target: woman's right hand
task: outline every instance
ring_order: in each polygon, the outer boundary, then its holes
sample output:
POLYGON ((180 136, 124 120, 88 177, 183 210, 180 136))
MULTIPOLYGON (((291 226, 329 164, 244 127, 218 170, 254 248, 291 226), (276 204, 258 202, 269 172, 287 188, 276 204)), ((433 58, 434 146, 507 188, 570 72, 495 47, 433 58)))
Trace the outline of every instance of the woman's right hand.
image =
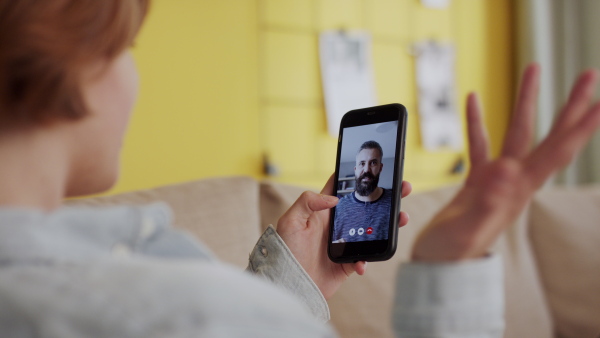
POLYGON ((525 70, 511 123, 508 130, 500 157, 494 160, 489 160, 487 140, 476 95, 470 94, 467 100, 467 116, 471 169, 463 187, 450 203, 438 213, 417 238, 412 251, 412 260, 434 262, 460 260, 484 256, 503 230, 510 226, 524 209, 533 195, 553 173, 566 166, 588 141, 600 125, 600 103, 592 103, 599 72, 592 69, 581 74, 573 87, 568 101, 560 113, 547 137, 536 147, 531 149, 534 132, 534 120, 539 82, 539 67, 534 64, 525 70))

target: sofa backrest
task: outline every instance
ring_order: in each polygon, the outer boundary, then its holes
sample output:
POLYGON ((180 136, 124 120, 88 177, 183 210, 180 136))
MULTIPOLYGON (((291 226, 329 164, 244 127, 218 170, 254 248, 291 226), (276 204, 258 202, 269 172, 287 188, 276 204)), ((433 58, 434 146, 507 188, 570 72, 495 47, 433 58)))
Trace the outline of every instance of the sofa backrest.
POLYGON ((73 200, 67 202, 72 205, 95 205, 102 206, 120 204, 145 204, 160 201, 167 203, 173 210, 175 227, 186 230, 194 235, 207 245, 221 260, 243 268, 247 266, 249 253, 262 233, 260 229, 259 202, 259 186, 256 180, 246 177, 225 177, 208 179, 131 192, 117 195, 73 200))
MULTIPOLYGON (((552 337, 554 328, 560 337, 596 337, 600 332, 600 187, 574 190, 548 189, 537 195, 532 202, 532 206, 498 241, 493 250, 503 256, 505 267, 507 337, 552 337)), ((276 225, 278 219, 305 189, 299 187, 266 181, 259 183, 250 177, 224 177, 197 181, 111 196, 74 200, 67 203, 91 205, 138 204, 160 201, 168 203, 173 209, 175 226, 190 232, 202 241, 224 261, 245 268, 250 251, 264 228, 270 224, 276 225)), ((351 277, 329 302, 333 323, 342 337, 392 337, 390 316, 394 282, 398 264, 408 259, 411 245, 416 235, 434 215, 457 192, 455 187, 414 194, 402 201, 402 209, 410 214, 409 225, 399 230, 398 252, 390 261, 369 264, 367 275, 351 277)))

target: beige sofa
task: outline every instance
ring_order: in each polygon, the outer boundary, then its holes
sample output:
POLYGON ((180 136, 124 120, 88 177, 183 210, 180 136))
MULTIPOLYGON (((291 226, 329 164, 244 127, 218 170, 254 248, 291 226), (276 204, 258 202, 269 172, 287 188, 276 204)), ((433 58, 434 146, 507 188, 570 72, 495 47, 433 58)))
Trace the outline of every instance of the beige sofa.
MULTIPOLYGON (((505 263, 506 304, 506 337, 598 337, 600 333, 600 186, 570 190, 554 188, 546 190, 535 197, 529 208, 509 231, 501 237, 494 249, 502 255, 505 263)), ((68 203, 100 205, 127 203, 139 204, 162 200, 174 208, 175 226, 189 231, 203 241, 224 261, 242 268, 246 266, 248 254, 262 231, 269 224, 275 224, 278 218, 304 189, 245 177, 226 177, 208 179, 118 195, 73 201, 68 203)), ((393 283, 399 261, 406 260, 414 237, 433 215, 455 192, 457 188, 447 188, 412 195, 402 201, 402 209, 410 214, 409 225, 399 230, 399 249, 391 261, 371 263, 365 276, 352 276, 329 302, 333 323, 342 337, 392 337, 390 318, 393 294, 393 283)))

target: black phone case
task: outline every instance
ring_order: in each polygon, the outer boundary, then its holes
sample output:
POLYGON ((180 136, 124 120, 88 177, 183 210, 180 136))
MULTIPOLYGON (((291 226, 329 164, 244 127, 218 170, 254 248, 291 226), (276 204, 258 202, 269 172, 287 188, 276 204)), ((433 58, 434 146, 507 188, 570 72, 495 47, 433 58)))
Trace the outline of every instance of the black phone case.
POLYGON ((404 159, 407 112, 402 104, 391 104, 354 110, 350 111, 343 116, 340 128, 336 160, 336 167, 334 181, 334 190, 338 187, 340 160, 343 132, 344 128, 381 122, 392 121, 385 118, 394 112, 398 112, 398 129, 396 143, 396 161, 394 171, 393 203, 391 210, 389 231, 387 240, 379 241, 370 241, 343 243, 332 243, 335 212, 335 207, 331 212, 328 242, 328 256, 333 262, 342 263, 361 261, 382 261, 390 259, 395 253, 397 247, 398 229, 398 217, 400 209, 404 159))

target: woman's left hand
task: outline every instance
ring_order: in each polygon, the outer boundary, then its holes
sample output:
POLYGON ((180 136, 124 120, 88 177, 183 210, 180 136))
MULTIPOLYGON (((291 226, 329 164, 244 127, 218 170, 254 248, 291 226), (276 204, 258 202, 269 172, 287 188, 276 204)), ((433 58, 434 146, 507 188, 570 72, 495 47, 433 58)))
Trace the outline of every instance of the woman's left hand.
MULTIPOLYGON (((279 220, 277 226, 277 232, 306 271, 319 288, 326 299, 330 298, 350 275, 355 272, 362 276, 366 271, 367 263, 363 261, 341 264, 332 262, 327 255, 327 250, 330 216, 330 209, 338 203, 338 198, 331 195, 333 191, 333 176, 331 176, 320 194, 308 191, 304 192, 279 220)), ((402 185, 402 197, 408 196, 412 189, 410 183, 404 181, 402 185)), ((400 211, 399 227, 406 225, 409 219, 408 214, 400 211)))

